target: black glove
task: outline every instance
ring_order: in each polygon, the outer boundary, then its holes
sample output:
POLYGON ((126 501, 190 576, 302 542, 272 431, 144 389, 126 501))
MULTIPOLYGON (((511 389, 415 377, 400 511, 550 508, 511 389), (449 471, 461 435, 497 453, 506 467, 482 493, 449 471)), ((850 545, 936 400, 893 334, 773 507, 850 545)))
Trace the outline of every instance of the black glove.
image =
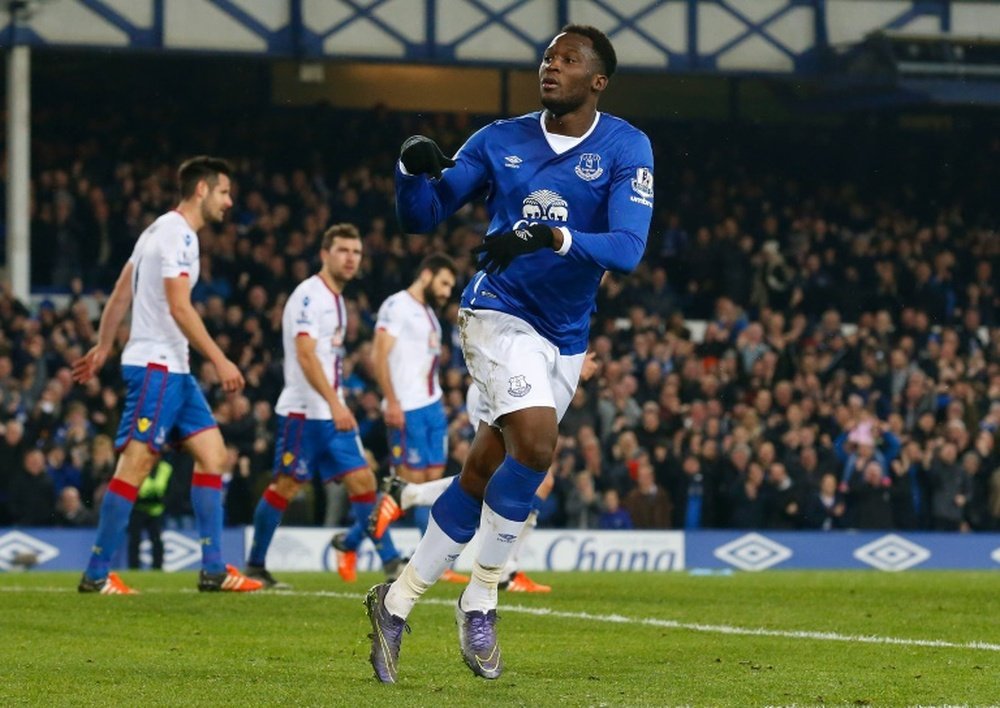
POLYGON ((499 273, 506 269, 516 257, 535 252, 544 248, 551 248, 554 242, 554 234, 550 227, 540 224, 536 224, 526 228, 518 229, 488 238, 481 244, 472 249, 471 253, 478 255, 482 253, 479 263, 480 267, 488 273, 493 274, 499 273))
POLYGON ((438 179, 442 178, 442 169, 456 165, 455 161, 445 156, 434 141, 424 136, 416 135, 405 140, 401 148, 400 159, 407 172, 411 175, 428 174, 438 179))

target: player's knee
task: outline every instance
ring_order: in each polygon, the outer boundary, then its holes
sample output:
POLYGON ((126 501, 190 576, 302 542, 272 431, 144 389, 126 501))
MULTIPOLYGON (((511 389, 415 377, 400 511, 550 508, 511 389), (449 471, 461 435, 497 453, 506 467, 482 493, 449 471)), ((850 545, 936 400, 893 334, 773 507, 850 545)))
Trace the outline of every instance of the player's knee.
POLYGON ((226 448, 223 447, 203 452, 196 460, 197 470, 215 474, 221 474, 227 463, 227 453, 226 448))
POLYGON ((291 500, 299 491, 301 484, 292 477, 281 475, 270 485, 273 491, 286 500, 291 500))
POLYGON ((158 458, 158 454, 152 451, 146 444, 132 441, 123 451, 119 459, 114 476, 136 486, 142 483, 151 471, 158 458))
POLYGON ((555 450, 557 434, 549 434, 545 431, 540 430, 533 433, 527 433, 514 439, 508 449, 508 454, 524 466, 541 471, 547 470, 551 464, 555 450))
POLYGON ((375 491, 377 486, 375 477, 373 472, 370 467, 350 472, 342 478, 342 482, 349 495, 357 495, 375 491))
POLYGON ((510 455, 523 465, 534 470, 545 471, 550 467, 553 457, 554 445, 549 446, 540 443, 521 447, 510 455))

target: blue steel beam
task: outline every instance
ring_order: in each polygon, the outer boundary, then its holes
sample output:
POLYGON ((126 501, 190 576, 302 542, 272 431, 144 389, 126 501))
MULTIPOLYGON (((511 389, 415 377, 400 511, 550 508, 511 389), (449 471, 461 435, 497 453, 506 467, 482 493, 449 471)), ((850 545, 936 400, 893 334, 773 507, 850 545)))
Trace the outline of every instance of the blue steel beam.
POLYGON ((758 22, 751 20, 726 0, 714 0, 715 4, 727 12, 745 26, 745 30, 712 52, 701 56, 711 68, 715 68, 717 59, 720 55, 756 34, 764 40, 796 62, 799 56, 770 34, 767 29, 768 25, 782 17, 792 10, 804 6, 811 7, 815 10, 815 0, 787 0, 787 4, 771 13, 758 22))
POLYGON ((526 4, 531 0, 515 0, 509 5, 498 11, 490 7, 479 0, 466 0, 466 4, 473 6, 486 16, 484 20, 476 24, 447 44, 439 44, 436 48, 440 51, 439 58, 454 59, 456 47, 491 25, 498 24, 540 54, 545 47, 507 20, 507 15, 526 4))
POLYGON ((628 29, 634 32, 661 52, 667 58, 670 65, 683 68, 688 64, 689 60, 685 54, 672 51, 649 32, 642 28, 638 23, 641 19, 655 10, 671 2, 678 4, 684 0, 654 0, 637 12, 627 17, 614 7, 606 0, 592 0, 594 4, 600 6, 604 11, 613 16, 618 24, 606 32, 612 38, 623 29, 628 29))

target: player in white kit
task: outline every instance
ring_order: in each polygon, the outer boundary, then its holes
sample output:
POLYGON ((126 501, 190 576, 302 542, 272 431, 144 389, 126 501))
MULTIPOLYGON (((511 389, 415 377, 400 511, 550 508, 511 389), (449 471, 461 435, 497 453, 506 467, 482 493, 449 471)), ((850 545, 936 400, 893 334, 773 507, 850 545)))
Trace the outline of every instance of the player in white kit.
MULTIPOLYGON (((387 491, 403 483, 417 483, 414 489, 426 492, 430 501, 442 492, 451 481, 441 479, 447 459, 447 422, 439 379, 442 330, 435 311, 447 304, 456 280, 457 270, 451 258, 443 254, 431 254, 423 260, 417 270, 417 277, 409 287, 388 297, 379 309, 373 348, 374 372, 383 394, 384 415, 389 437, 390 460, 395 476, 385 481, 387 491)), ((390 522, 403 516, 390 493, 385 495, 375 514, 374 537, 380 538, 390 522)), ((413 515, 421 534, 426 530, 430 512, 430 505, 416 505, 413 515)), ((469 578, 448 569, 441 578, 447 581, 465 583, 469 578)))
POLYGON ((120 359, 128 393, 115 445, 121 452, 115 473, 103 499, 95 544, 78 591, 106 594, 134 593, 109 567, 122 542, 139 487, 150 472, 165 445, 178 444, 195 458, 191 497, 204 558, 197 588, 202 591, 250 591, 260 589, 262 583, 249 579, 222 561, 221 543, 223 520, 221 471, 226 459, 225 445, 202 390, 190 372, 189 343, 214 364, 224 391, 237 392, 245 386, 242 374, 210 336, 189 297, 199 275, 199 244, 197 231, 206 224, 220 222, 232 204, 230 179, 231 167, 223 160, 202 155, 182 163, 178 173, 181 201, 176 209, 159 217, 140 236, 102 312, 97 344, 72 366, 75 381, 83 383, 94 377, 109 357, 119 325, 132 305, 131 334, 120 359))
MULTIPOLYGON (((347 489, 355 522, 346 533, 335 536, 332 544, 338 552, 338 572, 346 582, 356 581, 356 549, 367 532, 367 521, 376 500, 376 479, 365 457, 355 417, 344 401, 341 385, 347 315, 342 289, 358 272, 362 254, 360 233, 352 224, 336 224, 324 233, 320 253, 323 264, 319 272, 301 283, 287 299, 282 318, 285 384, 276 405, 278 424, 273 481, 265 491, 254 513, 254 536, 246 568, 247 574, 273 588, 282 587, 265 567, 267 551, 289 501, 315 473, 326 483, 341 482, 347 489)), ((393 579, 403 563, 388 534, 373 541, 388 577, 393 579)))

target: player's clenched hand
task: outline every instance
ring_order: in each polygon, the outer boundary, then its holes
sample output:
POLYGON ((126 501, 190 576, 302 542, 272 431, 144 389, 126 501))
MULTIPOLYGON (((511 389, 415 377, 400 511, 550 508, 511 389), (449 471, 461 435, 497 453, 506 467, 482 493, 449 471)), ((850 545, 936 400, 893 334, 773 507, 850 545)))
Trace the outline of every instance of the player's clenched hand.
POLYGON ((108 350, 98 345, 93 347, 83 356, 72 363, 72 376, 74 381, 78 383, 85 383, 91 379, 103 366, 106 361, 108 354, 108 350))
POLYGON ((345 405, 338 403, 335 405, 331 405, 331 411, 334 424, 338 431, 350 431, 357 428, 357 422, 352 412, 345 405))
POLYGON ((404 427, 405 419, 401 406, 398 401, 387 403, 384 418, 386 426, 392 428, 401 429, 404 427))
POLYGON ((481 254, 479 264, 482 269, 491 274, 499 273, 506 269, 516 257, 535 252, 544 248, 551 248, 554 242, 554 235, 551 228, 542 224, 536 224, 526 228, 518 229, 495 236, 489 237, 481 244, 472 249, 473 254, 481 254))
POLYGON ((245 385, 245 380, 239 368, 230 359, 225 359, 221 362, 216 362, 215 364, 222 387, 225 392, 237 392, 243 389, 245 385))
POLYGON ((442 178, 442 169, 455 166, 455 161, 445 156, 437 144, 432 140, 424 136, 416 135, 410 137, 402 144, 400 156, 400 160, 410 175, 428 174, 438 179, 442 178))

